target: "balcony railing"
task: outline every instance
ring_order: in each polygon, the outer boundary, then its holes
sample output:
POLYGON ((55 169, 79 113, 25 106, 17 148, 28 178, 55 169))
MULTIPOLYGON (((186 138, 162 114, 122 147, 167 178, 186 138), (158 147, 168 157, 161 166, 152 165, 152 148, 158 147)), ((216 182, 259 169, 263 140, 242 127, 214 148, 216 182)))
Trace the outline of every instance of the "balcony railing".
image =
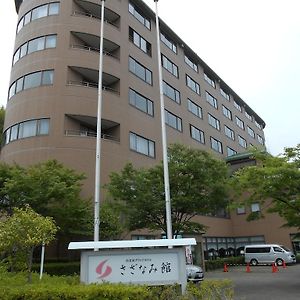
MULTIPOLYGON (((96 138, 97 135, 96 132, 91 131, 77 130, 65 130, 65 135, 68 136, 72 136, 87 137, 91 137, 96 138)), ((109 140, 117 142, 121 141, 120 140, 114 136, 113 136, 106 134, 102 133, 101 136, 101 138, 105 140, 109 140)))
MULTIPOLYGON (((92 52, 97 52, 98 54, 100 50, 98 48, 86 46, 87 45, 80 45, 74 44, 70 46, 71 48, 75 49, 79 49, 92 52)), ((103 51, 103 55, 109 56, 115 59, 120 60, 119 57, 118 57, 114 55, 109 52, 105 51, 103 51)))
MULTIPOLYGON (((100 17, 87 12, 77 11, 73 11, 72 16, 79 16, 93 19, 100 20, 102 19, 100 17)), ((117 28, 119 28, 119 26, 115 24, 114 23, 107 20, 104 20, 104 22, 113 26, 117 28)))
MULTIPOLYGON (((81 86, 94 88, 98 88, 98 83, 93 82, 81 81, 76 81, 70 80, 69 82, 68 80, 68 85, 77 86, 81 86)), ((102 89, 102 90, 114 93, 115 94, 120 95, 120 92, 116 90, 111 88, 112 87, 104 86, 103 84, 102 89)))

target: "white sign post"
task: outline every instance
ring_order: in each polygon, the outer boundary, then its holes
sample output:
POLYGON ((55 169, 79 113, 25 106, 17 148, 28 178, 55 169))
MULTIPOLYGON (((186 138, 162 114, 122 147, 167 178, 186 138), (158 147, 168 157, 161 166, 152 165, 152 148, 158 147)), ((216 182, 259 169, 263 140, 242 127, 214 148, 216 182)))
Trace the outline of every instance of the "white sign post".
POLYGON ((108 282, 113 283, 124 283, 150 285, 163 285, 180 284, 182 288, 182 292, 184 292, 187 284, 185 247, 189 245, 196 245, 195 239, 163 239, 161 240, 123 241, 99 242, 73 242, 69 244, 69 249, 80 249, 91 250, 96 248, 100 251, 83 251, 81 254, 81 267, 80 276, 81 282, 88 284, 108 282))

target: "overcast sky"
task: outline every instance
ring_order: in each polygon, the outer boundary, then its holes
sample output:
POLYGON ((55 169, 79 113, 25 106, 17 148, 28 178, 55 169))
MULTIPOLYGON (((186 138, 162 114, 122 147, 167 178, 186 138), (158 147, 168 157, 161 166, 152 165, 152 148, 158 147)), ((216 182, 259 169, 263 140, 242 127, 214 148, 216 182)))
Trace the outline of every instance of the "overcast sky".
MULTIPOLYGON (((266 123, 265 133, 267 148, 272 154, 276 155, 282 152, 284 147, 296 146, 300 141, 300 0, 295 0, 159 0, 158 9, 160 17, 251 107, 266 123)), ((0 57, 1 74, 0 83, 0 103, 6 105, 7 94, 17 19, 13 0, 6 0, 5 7, 0 9, 0 23, 2 42, 0 57)), ((154 11, 155 9, 153 0, 144 0, 154 11)))

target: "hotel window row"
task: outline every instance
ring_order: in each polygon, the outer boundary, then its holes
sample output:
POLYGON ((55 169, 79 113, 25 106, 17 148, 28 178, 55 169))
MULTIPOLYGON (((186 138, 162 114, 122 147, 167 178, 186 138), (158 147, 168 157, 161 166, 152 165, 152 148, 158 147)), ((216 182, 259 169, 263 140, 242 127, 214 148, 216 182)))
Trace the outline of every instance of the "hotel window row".
POLYGON ((59 2, 55 2, 47 4, 35 8, 26 13, 20 20, 17 26, 17 33, 26 25, 35 20, 41 18, 53 15, 58 15, 59 13, 59 2))
POLYGON ((179 77, 178 70, 178 66, 175 64, 165 56, 162 53, 161 58, 161 62, 163 67, 169 72, 173 75, 178 78, 179 77))
POLYGON ((130 41, 134 44, 144 52, 150 56, 152 55, 152 49, 151 44, 135 31, 130 27, 129 28, 129 37, 130 41))
POLYGON ((49 134, 50 120, 46 118, 44 119, 37 119, 21 122, 10 127, 5 130, 4 135, 4 143, 7 144, 13 141, 25 138, 37 136, 47 135, 49 134))
POLYGON ((135 6, 131 3, 129 3, 129 12, 142 24, 148 29, 151 30, 151 23, 149 18, 145 17, 141 11, 135 6))
POLYGON ((24 90, 26 90, 30 88, 34 88, 39 86, 52 85, 53 83, 54 70, 45 70, 44 71, 40 71, 29 74, 26 75, 21 77, 17 80, 10 86, 8 99, 10 99, 16 94, 24 90))
POLYGON ((129 57, 129 70, 138 77, 150 85, 152 85, 152 72, 141 64, 131 57, 129 57))
POLYGON ((129 89, 129 103, 133 106, 151 116, 155 115, 154 114, 154 111, 153 102, 149 99, 145 97, 139 93, 133 90, 134 89, 129 89))
POLYGON ((192 90, 199 95, 200 95, 200 85, 194 80, 189 76, 186 73, 186 85, 192 90))
POLYGON ((13 65, 23 57, 31 53, 43 50, 45 49, 54 48, 56 47, 56 43, 57 35, 46 35, 48 36, 44 36, 33 39, 25 43, 18 48, 13 57, 13 65))

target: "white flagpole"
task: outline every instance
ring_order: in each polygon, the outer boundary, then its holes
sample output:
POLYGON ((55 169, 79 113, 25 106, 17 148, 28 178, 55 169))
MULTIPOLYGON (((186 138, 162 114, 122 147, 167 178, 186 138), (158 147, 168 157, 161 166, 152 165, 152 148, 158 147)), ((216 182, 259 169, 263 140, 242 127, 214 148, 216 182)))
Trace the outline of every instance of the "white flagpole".
MULTIPOLYGON (((96 148, 96 155, 95 178, 95 189, 94 212, 94 242, 99 241, 99 237, 100 217, 99 212, 100 214, 100 175, 101 167, 100 169, 101 139, 101 129, 102 107, 102 84, 103 62, 103 40, 104 18, 104 4, 105 0, 101 0, 101 18, 100 41, 99 60, 99 64, 98 87, 98 98, 97 121, 97 125, 96 148)), ((96 247, 94 250, 97 251, 96 247)))
POLYGON ((168 166, 167 147, 166 129, 165 122, 165 111, 164 104, 163 85, 162 76, 161 61, 160 38, 160 34, 158 14, 158 6, 157 4, 158 0, 154 0, 155 4, 156 12, 156 21, 157 43, 158 69, 159 81, 160 100, 161 110, 161 125, 162 137, 163 159, 164 178, 165 198, 166 214, 167 236, 168 240, 173 238, 172 228, 171 207, 170 195, 169 172, 168 166))

